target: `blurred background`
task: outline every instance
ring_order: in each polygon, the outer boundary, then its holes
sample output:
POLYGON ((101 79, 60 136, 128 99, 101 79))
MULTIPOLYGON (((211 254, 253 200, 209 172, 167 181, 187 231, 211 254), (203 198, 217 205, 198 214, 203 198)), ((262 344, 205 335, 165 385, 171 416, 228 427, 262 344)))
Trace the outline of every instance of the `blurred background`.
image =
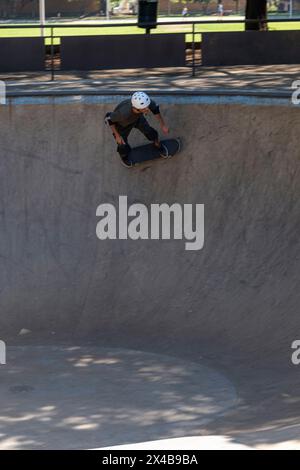
MULTIPOLYGON (((46 0, 46 14, 47 20, 72 19, 94 19, 107 16, 107 6, 110 16, 118 18, 131 18, 137 15, 138 4, 138 0, 46 0)), ((220 12, 223 16, 238 15, 244 15, 246 0, 199 0, 189 1, 167 0, 159 0, 159 16, 166 17, 191 16, 220 15, 220 12)), ((39 0, 0 0, 0 21, 15 20, 38 20, 39 16, 39 0)), ((273 15, 288 16, 298 16, 300 13, 300 0, 270 0, 268 3, 268 12, 273 15)))

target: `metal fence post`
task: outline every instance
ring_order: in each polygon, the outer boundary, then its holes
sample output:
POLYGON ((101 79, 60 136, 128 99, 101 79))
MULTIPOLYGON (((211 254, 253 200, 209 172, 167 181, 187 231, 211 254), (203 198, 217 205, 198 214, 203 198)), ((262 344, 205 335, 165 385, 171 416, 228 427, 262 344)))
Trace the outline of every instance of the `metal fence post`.
POLYGON ((54 81, 55 79, 54 62, 54 37, 53 32, 54 34, 54 29, 55 28, 51 27, 51 80, 54 81))
POLYGON ((195 23, 193 23, 192 26, 192 77, 195 77, 195 23))

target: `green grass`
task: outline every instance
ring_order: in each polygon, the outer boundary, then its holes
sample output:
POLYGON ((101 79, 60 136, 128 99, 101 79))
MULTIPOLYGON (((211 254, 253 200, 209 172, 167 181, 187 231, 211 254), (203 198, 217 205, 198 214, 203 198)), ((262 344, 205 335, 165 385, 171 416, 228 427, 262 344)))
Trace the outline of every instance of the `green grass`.
MULTIPOLYGON (((134 26, 114 27, 102 27, 92 26, 89 28, 83 28, 78 25, 74 25, 74 27, 68 28, 54 28, 54 35, 59 37, 66 36, 97 35, 111 35, 134 34, 144 34, 144 30, 134 26)), ((199 40, 199 33, 204 32, 214 32, 243 31, 244 27, 243 23, 237 24, 227 24, 221 21, 217 24, 200 24, 195 26, 195 31, 197 33, 197 40, 199 40)), ((40 37, 40 29, 38 28, 17 29, 13 27, 6 29, 0 29, 0 37, 40 37)), ((190 42, 192 40, 191 25, 179 24, 181 25, 164 25, 156 28, 158 29, 152 30, 152 34, 165 33, 186 33, 186 41, 190 42)), ((293 21, 295 22, 283 23, 269 23, 269 30, 273 31, 278 30, 300 30, 300 21, 293 21)), ((51 28, 47 27, 45 29, 46 35, 50 36, 51 32, 51 28)), ((59 44, 60 42, 59 38, 55 38, 54 44, 59 44)), ((47 38, 45 43, 50 44, 51 42, 50 38, 47 38)))

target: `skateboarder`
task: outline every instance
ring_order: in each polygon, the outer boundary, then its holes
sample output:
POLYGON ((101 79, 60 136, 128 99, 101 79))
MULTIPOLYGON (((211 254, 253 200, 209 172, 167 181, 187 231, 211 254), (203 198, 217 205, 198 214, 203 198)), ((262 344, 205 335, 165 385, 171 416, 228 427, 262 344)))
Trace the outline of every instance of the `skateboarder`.
POLYGON ((169 130, 165 123, 163 118, 160 113, 159 107, 145 92, 135 92, 130 99, 127 99, 123 101, 116 107, 114 111, 106 114, 105 118, 105 122, 110 125, 115 139, 117 143, 117 150, 124 164, 128 166, 132 166, 128 159, 131 148, 128 142, 128 137, 132 129, 136 128, 144 134, 146 138, 152 142, 157 147, 161 150, 162 156, 166 154, 167 150, 160 142, 158 132, 149 125, 144 115, 148 114, 150 110, 155 116, 159 122, 163 133, 167 135, 169 130))

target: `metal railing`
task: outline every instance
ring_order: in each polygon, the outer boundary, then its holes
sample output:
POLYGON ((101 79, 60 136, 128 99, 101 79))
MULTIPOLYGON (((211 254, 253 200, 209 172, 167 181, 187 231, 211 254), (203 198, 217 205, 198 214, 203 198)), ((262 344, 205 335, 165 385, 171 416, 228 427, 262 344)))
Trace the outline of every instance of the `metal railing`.
MULTIPOLYGON (((98 24, 83 24, 79 22, 76 24, 68 24, 46 23, 45 25, 37 24, 15 25, 10 24, 0 25, 0 30, 11 29, 31 29, 35 28, 45 32, 43 36, 45 40, 50 39, 50 67, 51 81, 55 80, 55 39, 60 39, 62 36, 54 31, 57 29, 86 29, 119 28, 138 27, 137 22, 104 23, 98 24), (50 34, 45 33, 50 29, 50 34)), ((229 19, 222 17, 222 19, 214 20, 195 20, 173 21, 162 21, 157 23, 157 27, 166 26, 184 26, 191 25, 191 31, 184 31, 183 34, 192 36, 191 48, 192 52, 191 65, 187 67, 192 69, 192 77, 195 77, 197 65, 196 60, 196 36, 209 31, 200 31, 195 28, 198 25, 219 25, 229 24, 236 25, 240 24, 245 25, 246 19, 229 19)), ((278 23, 288 23, 300 21, 300 18, 268 18, 266 21, 267 24, 278 23)), ((153 23, 145 24, 145 34, 149 34, 149 26, 153 27, 153 23)), ((247 23, 257 23, 259 20, 247 20, 247 23)), ((77 35, 68 35, 72 37, 77 35)), ((63 36, 66 37, 65 33, 63 36)))

